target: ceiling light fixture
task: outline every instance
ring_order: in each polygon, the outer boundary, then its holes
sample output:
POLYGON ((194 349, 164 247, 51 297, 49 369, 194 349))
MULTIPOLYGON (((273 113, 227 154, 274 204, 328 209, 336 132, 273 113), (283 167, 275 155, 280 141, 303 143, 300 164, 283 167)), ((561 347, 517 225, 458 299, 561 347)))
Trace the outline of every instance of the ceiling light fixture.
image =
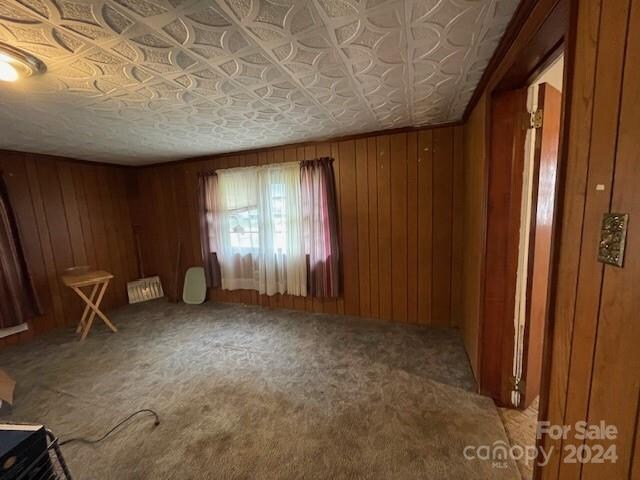
POLYGON ((0 42, 0 81, 13 82, 23 78, 44 73, 46 70, 44 63, 32 55, 24 51, 0 42))

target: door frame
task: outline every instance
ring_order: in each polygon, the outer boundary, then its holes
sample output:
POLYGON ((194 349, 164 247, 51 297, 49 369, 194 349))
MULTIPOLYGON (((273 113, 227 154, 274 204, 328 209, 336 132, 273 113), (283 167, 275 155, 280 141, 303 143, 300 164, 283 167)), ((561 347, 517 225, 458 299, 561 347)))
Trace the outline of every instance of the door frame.
MULTIPOLYGON (((569 12, 575 13, 576 9, 570 8, 572 0, 558 0, 554 2, 547 2, 546 9, 539 6, 545 2, 536 3, 529 13, 530 18, 538 18, 537 29, 521 44, 517 46, 512 63, 507 67, 497 66, 496 74, 487 85, 487 94, 489 98, 486 111, 486 161, 484 175, 486 197, 483 212, 485 229, 483 237, 483 248, 480 312, 482 312, 479 335, 479 358, 478 379, 480 392, 488 394, 500 405, 508 406, 508 399, 495 389, 495 385, 510 381, 501 374, 499 379, 493 378, 487 382, 495 373, 496 360, 491 357, 499 354, 501 363, 511 356, 504 351, 503 345, 487 345, 485 338, 485 331, 488 321, 485 314, 490 295, 491 280, 487 266, 490 256, 488 241, 491 235, 489 221, 489 212, 490 180, 493 163, 494 137, 500 138, 500 132, 494 131, 495 123, 492 114, 497 96, 507 91, 525 89, 551 64, 561 55, 564 55, 564 77, 562 97, 562 113, 558 164, 559 172, 556 184, 556 207, 562 204, 561 191, 558 187, 562 181, 563 166, 566 156, 566 136, 568 129, 566 111, 567 101, 571 93, 571 77, 573 61, 573 45, 575 41, 570 38, 570 19, 569 12)), ((550 333, 550 322, 547 321, 544 335, 543 360, 540 407, 541 419, 546 417, 546 395, 548 391, 548 373, 550 333)), ((491 319, 499 327, 513 334, 513 310, 507 307, 514 304, 515 286, 515 278, 513 278, 513 288, 504 288, 504 303, 508 311, 497 320, 491 319)), ((557 211, 554 220, 552 254, 553 259, 557 237, 558 216, 557 211)), ((554 265, 552 261, 551 276, 553 278, 554 265)), ((519 209, 520 196, 516 200, 519 209)), ((521 27, 521 31, 525 29, 526 24, 521 27)), ((554 286, 551 280, 550 289, 554 286)), ((512 143, 513 138, 507 140, 512 143)))
MULTIPOLYGON (((521 221, 526 135, 530 128, 526 123, 529 117, 526 109, 528 92, 528 86, 517 89, 497 92, 492 95, 490 106, 490 155, 488 159, 488 187, 484 286, 483 321, 481 328, 482 344, 493 346, 482 350, 479 380, 481 393, 492 397, 499 406, 512 407, 511 399, 513 387, 513 363, 515 344, 514 311, 515 313, 520 249, 521 221)), ((529 223, 528 269, 525 285, 527 326, 531 324, 534 253, 536 246, 538 194, 540 166, 541 157, 532 152, 534 159, 532 167, 532 192, 533 198, 529 223)), ((531 385, 539 392, 541 377, 528 379, 522 392, 521 401, 531 395, 531 385)), ((524 330, 523 373, 529 364, 527 343, 531 332, 528 328, 524 330)), ((541 84, 537 96, 544 99, 547 86, 541 84)), ((541 136, 536 134, 535 152, 541 148, 541 136)), ((551 58, 555 61, 564 49, 559 49, 551 58)), ((535 335, 544 346, 544 335, 535 335)), ((526 408, 528 403, 522 402, 519 408, 526 408)), ((548 126, 546 121, 539 133, 548 126)), ((558 142, 562 133, 558 130, 558 142)), ((560 124, 561 116, 555 121, 560 124)), ((548 285, 548 277, 543 283, 548 285)), ((550 254, 549 263, 553 260, 550 254)))
MULTIPOLYGON (((567 112, 573 89, 572 83, 575 59, 576 30, 579 0, 523 0, 487 68, 465 112, 465 122, 484 94, 490 99, 498 92, 526 87, 562 53, 564 57, 564 71, 557 174, 555 208, 552 232, 551 261, 549 276, 549 291, 547 297, 547 317, 544 331, 543 359, 538 420, 543 421, 548 420, 552 334, 554 323, 552 306, 555 299, 561 218, 564 199, 562 186, 565 184, 569 126, 570 117, 567 112)), ((480 312, 480 325, 478 341, 478 370, 479 390, 482 391, 483 356, 486 349, 496 347, 483 342, 484 315, 487 287, 486 262, 488 227, 488 205, 492 126, 492 102, 488 101, 485 116, 485 147, 484 186, 485 197, 482 209, 482 224, 484 228, 481 249, 484 254, 481 259, 480 312)), ((541 468, 534 464, 534 478, 540 478, 541 468)), ((512 311, 507 320, 513 325, 512 311)), ((537 446, 541 445, 541 439, 537 439, 537 446)))

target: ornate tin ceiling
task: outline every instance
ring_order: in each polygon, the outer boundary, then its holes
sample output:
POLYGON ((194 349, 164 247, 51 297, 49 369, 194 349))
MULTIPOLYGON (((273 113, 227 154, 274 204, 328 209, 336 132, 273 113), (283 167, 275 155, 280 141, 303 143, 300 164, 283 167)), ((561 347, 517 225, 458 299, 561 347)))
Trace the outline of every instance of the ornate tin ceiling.
POLYGON ((466 105, 519 1, 515 0, 321 0, 295 1, 273 0, 1 0, 0 5, 0 41, 34 53, 47 64, 48 74, 12 84, 0 82, 0 148, 46 153, 100 161, 138 164, 407 126, 418 126, 460 120, 466 105))

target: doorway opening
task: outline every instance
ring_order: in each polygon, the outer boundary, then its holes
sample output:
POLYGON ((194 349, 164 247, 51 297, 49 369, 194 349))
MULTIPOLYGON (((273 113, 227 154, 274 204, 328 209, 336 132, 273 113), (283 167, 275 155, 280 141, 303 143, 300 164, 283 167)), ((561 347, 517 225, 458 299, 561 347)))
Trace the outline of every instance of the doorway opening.
POLYGON ((562 55, 532 82, 527 91, 527 111, 530 116, 530 124, 526 134, 524 157, 517 272, 514 317, 514 344, 512 372, 515 383, 511 393, 512 407, 528 408, 537 400, 540 390, 546 306, 551 258, 551 229, 554 209, 561 113, 561 102, 564 62, 562 55))
MULTIPOLYGON (((536 446, 536 430, 539 413, 545 333, 547 317, 547 303, 552 255, 552 226, 554 213, 560 134, 564 63, 564 56, 560 55, 531 82, 527 89, 527 112, 529 121, 524 140, 516 272, 513 318, 513 346, 511 364, 511 378, 508 402, 500 411, 511 443, 524 447, 536 446)), ((533 477, 533 463, 523 459, 519 465, 523 478, 528 479, 533 477)))
POLYGON ((532 75, 521 88, 494 91, 491 101, 490 117, 487 227, 485 261, 485 279, 482 334, 483 344, 479 384, 481 392, 492 397, 499 406, 524 409, 530 406, 540 394, 549 278, 551 266, 552 225, 554 216, 556 184, 562 116, 562 87, 564 71, 563 49, 558 47, 555 55, 532 75))

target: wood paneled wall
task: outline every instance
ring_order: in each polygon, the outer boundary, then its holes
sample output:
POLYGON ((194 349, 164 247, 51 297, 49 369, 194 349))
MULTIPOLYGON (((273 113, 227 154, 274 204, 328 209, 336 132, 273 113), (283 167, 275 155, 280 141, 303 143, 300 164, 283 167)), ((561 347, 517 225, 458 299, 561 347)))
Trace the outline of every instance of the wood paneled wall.
POLYGON ((583 443, 570 437, 566 442, 547 441, 547 447, 554 446, 554 454, 541 477, 545 479, 603 479, 640 478, 639 418, 640 404, 640 323, 637 318, 640 307, 640 168, 640 138, 638 131, 640 114, 640 0, 585 0, 578 3, 572 97, 569 105, 570 125, 565 163, 561 229, 557 270, 557 285, 552 310, 553 332, 548 417, 552 423, 572 425, 581 420, 597 423, 602 420, 617 427, 617 462, 600 464, 571 464, 562 461, 566 445, 583 443), (602 265, 596 259, 602 215, 607 212, 630 213, 624 268, 602 265))
MULTIPOLYGON (((485 255, 488 211, 489 154, 490 143, 488 139, 492 91, 502 88, 501 81, 512 74, 511 69, 526 48, 534 52, 546 45, 550 39, 556 39, 556 34, 550 34, 542 27, 548 16, 559 17, 551 23, 561 23, 566 17, 567 1, 555 0, 523 0, 520 7, 527 13, 519 15, 524 24, 510 36, 512 41, 497 58, 493 70, 488 71, 485 88, 478 92, 478 100, 472 108, 464 125, 464 156, 463 160, 464 196, 464 244, 462 250, 462 289, 460 302, 463 313, 461 327, 464 341, 476 379, 480 376, 482 348, 497 348, 482 341, 481 336, 483 317, 484 280, 486 273, 485 255), (536 48, 531 48, 532 42, 536 48)), ((532 58, 538 61, 544 54, 538 57, 534 54, 532 58)))
MULTIPOLYGON (((571 3, 570 54, 568 85, 569 96, 565 105, 568 125, 560 168, 558 240, 549 320, 551 332, 547 347, 550 352, 548 405, 541 405, 542 414, 553 424, 574 426, 578 420, 596 424, 602 420, 617 427, 617 462, 583 464, 563 462, 567 446, 583 443, 570 436, 566 441, 543 439, 547 450, 553 447, 551 459, 539 474, 544 480, 575 479, 640 479, 640 348, 640 323, 637 319, 640 308, 640 222, 639 160, 640 156, 640 88, 640 0, 584 0, 571 3), (607 212, 630 213, 630 219, 624 268, 605 266, 596 259, 602 215, 607 212)), ((465 255, 463 273, 465 277, 463 305, 466 312, 476 312, 479 290, 475 279, 466 278, 469 274, 477 275, 473 235, 484 239, 487 150, 483 143, 487 128, 486 110, 492 83, 479 101, 465 126, 465 187, 466 193, 465 228, 465 255), (481 226, 476 225, 474 217, 479 214, 481 226)), ((555 0, 540 0, 516 41, 522 45, 536 28, 537 12, 550 12, 555 0)), ((478 342, 476 322, 483 318, 467 315, 462 327, 472 359, 475 347, 492 348, 478 342)), ((497 79, 508 70, 510 54, 496 72, 497 79)), ((591 445, 598 443, 608 446, 611 442, 587 441, 591 445)))
POLYGON ((462 265, 461 248, 463 236, 462 209, 463 196, 462 127, 444 127, 378 135, 338 141, 295 145, 140 168, 137 172, 137 184, 130 192, 130 201, 134 223, 140 225, 145 270, 160 275, 167 290, 174 296, 173 282, 178 245, 182 245, 181 275, 188 266, 201 264, 197 212, 197 173, 203 170, 292 161, 325 156, 333 156, 337 185, 343 276, 343 295, 336 300, 283 296, 259 296, 255 291, 226 291, 217 289, 210 292, 213 300, 257 304, 268 306, 378 318, 392 321, 433 325, 457 325, 462 314, 460 301, 462 265))
POLYGON ((460 325, 464 342, 475 377, 479 379, 480 331, 482 312, 482 280, 484 273, 484 238, 486 229, 485 214, 487 199, 487 181, 485 177, 486 161, 486 138, 485 134, 486 114, 486 96, 483 96, 469 118, 464 128, 464 157, 463 162, 464 184, 464 206, 463 210, 464 226, 464 244, 461 254, 463 263, 462 267, 461 302, 462 312, 460 325))
POLYGON ((66 268, 88 264, 111 272, 116 276, 106 293, 103 305, 108 308, 126 303, 126 281, 137 277, 137 271, 126 188, 126 176, 134 170, 121 167, 96 165, 40 155, 0 151, 0 165, 21 232, 25 253, 45 315, 32 320, 29 331, 0 339, 0 346, 14 344, 56 328, 76 323, 80 319, 82 302, 72 291, 62 285, 59 277, 66 268))

